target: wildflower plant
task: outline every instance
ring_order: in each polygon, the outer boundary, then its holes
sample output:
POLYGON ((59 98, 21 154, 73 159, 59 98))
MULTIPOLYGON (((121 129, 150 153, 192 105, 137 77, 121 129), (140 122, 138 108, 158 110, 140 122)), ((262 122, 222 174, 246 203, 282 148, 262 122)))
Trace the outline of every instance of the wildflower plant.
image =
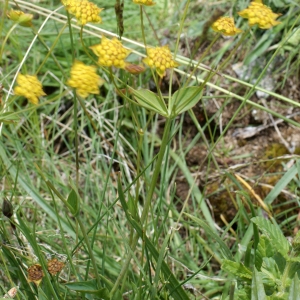
MULTIPOLYGON (((216 298, 233 299, 234 290, 226 273, 231 273, 239 285, 235 295, 245 299, 259 299, 255 293, 265 291, 267 296, 282 300, 294 299, 287 294, 299 290, 298 271, 292 272, 299 262, 298 234, 291 244, 286 240, 273 219, 272 212, 263 200, 257 206, 244 204, 246 195, 231 185, 227 186, 227 179, 237 186, 237 179, 229 171, 229 166, 221 170, 214 151, 241 109, 247 106, 270 113, 270 109, 251 100, 257 86, 228 76, 231 59, 243 54, 243 43, 251 39, 251 26, 257 25, 262 29, 270 29, 279 23, 277 14, 259 0, 251 2, 249 6, 237 14, 233 10, 227 11, 221 17, 208 19, 205 35, 210 37, 195 50, 196 56, 183 57, 181 52, 192 53, 193 41, 188 40, 183 48, 183 38, 190 29, 191 1, 182 1, 179 11, 169 21, 170 34, 153 21, 161 17, 162 2, 150 0, 114 1, 119 24, 109 9, 98 8, 96 1, 78 0, 61 0, 62 6, 47 11, 47 17, 42 20, 45 7, 35 16, 5 6, 5 14, 10 20, 3 22, 0 28, 10 26, 1 48, 1 56, 9 69, 3 80, 4 85, 15 71, 16 83, 2 89, 0 97, 0 176, 6 177, 4 193, 7 200, 3 201, 0 233, 3 240, 0 253, 9 282, 19 286, 25 298, 54 299, 83 297, 89 299, 165 299, 186 300, 199 297, 216 298), (239 210, 231 225, 227 221, 224 232, 217 223, 198 185, 211 173, 213 177, 216 172, 226 177, 224 183, 239 210), (30 27, 34 35, 29 45, 24 46, 26 55, 5 49, 16 42, 12 33, 20 26, 30 27), (197 172, 188 170, 185 155, 199 140, 206 146, 208 154, 200 153, 203 161, 197 172), (226 126, 220 126, 220 134, 216 138, 211 127, 212 120, 222 119, 222 111, 230 102, 232 96, 241 102, 226 126), (196 116, 192 109, 196 106, 202 110, 206 101, 212 102, 219 98, 224 98, 224 104, 210 120, 205 112, 196 116), (190 185, 185 199, 176 199, 177 183, 173 173, 178 173, 190 185), (197 134, 197 139, 181 127, 189 117, 197 134), (33 105, 21 106, 13 95, 26 98, 33 105), (212 257, 215 264, 219 266, 221 286, 210 262, 212 257), (234 93, 235 85, 244 85, 245 96, 234 93), (45 259, 61 252, 67 259, 45 259), (39 262, 27 268, 28 260, 32 261, 32 257, 39 262), (36 71, 36 75, 28 75, 29 66, 36 71), (248 19, 248 24, 236 25, 242 23, 240 17, 248 19), (234 237, 227 243, 227 235, 233 232, 234 237), (192 289, 192 285, 199 286, 200 293, 192 289), (226 88, 220 86, 225 82, 233 85, 226 88), (131 25, 139 16, 138 26, 131 25), (35 22, 39 24, 38 31, 34 29, 35 22), (35 123, 35 129, 26 125, 35 123), (127 38, 131 33, 135 41, 127 38), (122 27, 117 36, 117 26, 122 27), (43 75, 43 84, 38 80, 43 75), (232 224, 238 227, 235 233, 232 224)), ((295 121, 276 113, 277 117, 297 125, 295 121)), ((298 166, 290 171, 289 178, 295 178, 298 166)), ((36 10, 38 5, 27 4, 28 10, 36 10)), ((165 9, 172 9, 172 1, 167 3, 165 9)))

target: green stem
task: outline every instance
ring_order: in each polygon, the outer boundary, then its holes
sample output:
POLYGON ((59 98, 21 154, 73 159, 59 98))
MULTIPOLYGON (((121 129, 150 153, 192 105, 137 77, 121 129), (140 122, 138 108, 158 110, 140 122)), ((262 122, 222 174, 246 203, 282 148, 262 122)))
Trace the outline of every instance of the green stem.
MULTIPOLYGON (((163 136, 160 149, 158 155, 149 189, 144 205, 144 208, 141 217, 141 224, 145 233, 146 228, 145 224, 152 201, 154 192, 160 172, 162 163, 168 143, 170 131, 171 124, 172 120, 168 118, 165 124, 163 136)), ((120 273, 110 293, 111 298, 117 290, 120 283, 125 275, 127 271, 132 257, 132 254, 135 250, 139 239, 139 235, 140 234, 136 233, 133 238, 132 242, 130 246, 132 250, 128 254, 127 258, 126 258, 120 273)))
POLYGON ((145 34, 144 29, 143 14, 143 7, 144 6, 140 5, 140 12, 141 26, 141 30, 142 34, 143 42, 145 46, 145 48, 147 48, 145 34))
POLYGON ((98 288, 100 288, 100 277, 98 273, 98 270, 95 258, 93 252, 93 250, 89 242, 89 240, 87 235, 83 224, 81 220, 80 216, 76 218, 76 219, 79 225, 83 236, 90 256, 91 262, 93 266, 96 279, 97 280, 98 288))
POLYGON ((10 29, 6 35, 2 43, 2 44, 0 52, 0 64, 2 61, 2 57, 4 50, 4 48, 8 39, 10 35, 13 31, 18 25, 18 23, 15 23, 10 29))

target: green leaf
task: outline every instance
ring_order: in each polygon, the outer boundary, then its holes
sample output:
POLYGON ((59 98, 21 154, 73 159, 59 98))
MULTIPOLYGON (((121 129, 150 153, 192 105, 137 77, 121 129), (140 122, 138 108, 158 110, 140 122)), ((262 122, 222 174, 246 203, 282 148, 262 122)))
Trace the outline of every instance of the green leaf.
POLYGON ((260 57, 264 55, 262 54, 269 48, 273 41, 276 35, 275 33, 272 33, 272 31, 266 31, 256 44, 254 48, 246 58, 244 62, 244 65, 248 65, 255 60, 260 57))
POLYGON ((79 212, 80 208, 80 200, 77 193, 74 189, 72 189, 67 199, 67 205, 70 211, 73 215, 73 216, 77 216, 79 212))
POLYGON ((144 89, 137 90, 131 89, 130 88, 130 92, 134 95, 135 99, 139 105, 149 110, 156 112, 165 117, 169 117, 169 114, 166 105, 158 95, 148 90, 144 89))
POLYGON ((300 284, 299 279, 296 272, 291 284, 289 293, 288 300, 300 300, 300 284))
POLYGON ((172 97, 171 102, 171 109, 170 107, 172 117, 175 117, 183 112, 188 110, 194 106, 200 99, 202 95, 202 88, 196 87, 189 87, 185 88, 182 88, 175 92, 172 97))
POLYGON ((252 273, 250 269, 246 267, 241 263, 233 262, 235 261, 228 260, 224 259, 226 260, 223 260, 221 268, 225 271, 230 273, 241 279, 246 280, 248 280, 252 278, 252 273))
POLYGON ((265 300, 267 299, 266 296, 262 280, 258 271, 257 271, 255 267, 254 266, 253 279, 252 277, 251 292, 251 300, 265 300))
POLYGON ((64 285, 69 289, 73 291, 80 292, 82 292, 90 294, 94 294, 106 300, 106 299, 109 300, 109 292, 107 288, 104 288, 98 289, 96 280, 89 280, 91 281, 74 282, 68 283, 64 285))
POLYGON ((276 249, 279 253, 281 253, 283 257, 288 258, 288 254, 290 247, 289 243, 283 234, 278 226, 276 226, 266 219, 261 217, 256 217, 251 219, 251 221, 257 225, 260 231, 262 231, 269 240, 272 245, 272 247, 276 249))
POLYGON ((262 235, 261 235, 259 239, 259 241, 255 255, 255 265, 257 269, 258 270, 260 271, 264 257, 272 257, 275 253, 274 249, 270 241, 266 236, 262 235))
POLYGON ((288 170, 277 183, 274 188, 272 188, 271 192, 267 195, 264 201, 267 204, 272 204, 272 203, 286 186, 290 183, 289 182, 293 180, 298 171, 297 172, 297 168, 294 164, 292 167, 288 169, 288 170))
POLYGON ((287 43, 292 45, 293 47, 297 47, 300 43, 300 27, 296 28, 294 28, 293 31, 291 35, 287 41, 287 43))
POLYGON ((21 118, 18 116, 17 116, 15 112, 6 112, 4 113, 0 113, 0 123, 12 123, 17 121, 21 118))
POLYGON ((228 247, 218 235, 211 229, 209 225, 208 225, 203 221, 189 214, 185 213, 183 213, 187 216, 202 227, 205 231, 205 233, 211 237, 212 238, 216 240, 216 241, 219 245, 221 249, 222 253, 224 257, 230 260, 233 260, 233 257, 231 252, 229 248, 228 247))

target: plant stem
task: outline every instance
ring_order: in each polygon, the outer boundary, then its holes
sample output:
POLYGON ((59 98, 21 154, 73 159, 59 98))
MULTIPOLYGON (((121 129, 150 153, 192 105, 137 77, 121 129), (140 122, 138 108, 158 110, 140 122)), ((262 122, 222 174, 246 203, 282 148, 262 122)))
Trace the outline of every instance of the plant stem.
POLYGON ((76 219, 79 225, 83 236, 90 256, 91 262, 93 266, 96 279, 97 280, 98 288, 100 288, 100 277, 98 273, 98 270, 95 258, 93 252, 93 250, 89 242, 89 240, 87 235, 83 224, 81 220, 80 216, 76 218, 76 219))
MULTIPOLYGON (((160 149, 159 151, 152 178, 145 202, 143 211, 141 217, 141 222, 144 233, 146 229, 145 223, 152 201, 153 196, 154 192, 160 172, 163 160, 168 143, 170 131, 171 124, 172 120, 168 118, 165 124, 163 136, 160 149)), ((119 285, 127 271, 132 257, 132 253, 134 252, 138 242, 140 234, 136 233, 133 238, 132 242, 130 246, 131 250, 128 254, 120 273, 110 293, 111 298, 117 290, 119 285)))

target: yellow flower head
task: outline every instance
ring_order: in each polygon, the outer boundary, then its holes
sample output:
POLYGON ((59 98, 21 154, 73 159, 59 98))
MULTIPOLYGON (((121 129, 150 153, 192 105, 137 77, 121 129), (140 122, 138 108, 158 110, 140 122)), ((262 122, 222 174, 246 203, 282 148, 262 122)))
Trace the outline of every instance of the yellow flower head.
POLYGON ((132 1, 136 4, 148 6, 152 6, 156 4, 156 3, 153 2, 153 0, 134 0, 132 1))
POLYGON ((238 13, 241 17, 246 18, 248 19, 250 27, 256 24, 262 29, 268 29, 276 25, 280 24, 281 23, 275 20, 281 15, 279 14, 275 14, 270 8, 263 4, 261 0, 257 0, 255 1, 250 3, 249 7, 245 9, 238 13))
POLYGON ((13 21, 17 23, 21 26, 26 27, 30 27, 32 26, 32 22, 33 16, 32 14, 26 14, 23 12, 18 10, 14 10, 12 9, 7 13, 7 17, 13 21))
POLYGON ((214 31, 219 32, 226 36, 233 36, 243 31, 235 27, 234 20, 233 18, 229 17, 222 17, 215 21, 211 26, 214 31))
POLYGON ((175 61, 173 60, 172 55, 168 46, 166 45, 167 46, 152 48, 147 48, 147 57, 142 61, 151 68, 155 68, 159 76, 162 77, 164 76, 166 69, 171 68, 177 67, 179 64, 175 61))
POLYGON ((97 57, 98 55, 98 61, 99 65, 109 67, 113 66, 119 68, 125 68, 126 65, 125 58, 129 55, 130 51, 123 47, 122 43, 117 38, 113 38, 112 40, 105 38, 107 37, 102 37, 101 43, 96 45, 91 46, 90 49, 94 52, 97 57))
POLYGON ((14 89, 15 96, 16 95, 23 96, 28 99, 30 103, 37 104, 39 103, 38 97, 46 95, 42 89, 42 85, 35 75, 31 76, 32 75, 22 75, 20 72, 17 77, 17 84, 18 84, 14 89))
POLYGON ((77 20, 79 25, 84 25, 88 23, 88 22, 95 23, 101 23, 102 21, 101 17, 99 15, 103 8, 99 8, 93 3, 86 0, 62 0, 62 2, 68 12, 76 17, 77 20))
POLYGON ((41 282, 44 275, 42 268, 40 264, 37 264, 30 266, 27 271, 28 273, 28 282, 34 282, 38 287, 41 282))
POLYGON ((104 81, 96 72, 96 67, 94 66, 88 66, 83 63, 79 61, 75 61, 71 69, 71 77, 67 82, 66 84, 71 87, 76 89, 77 94, 81 97, 85 98, 90 94, 99 94, 99 86, 101 86, 104 82, 104 81))

